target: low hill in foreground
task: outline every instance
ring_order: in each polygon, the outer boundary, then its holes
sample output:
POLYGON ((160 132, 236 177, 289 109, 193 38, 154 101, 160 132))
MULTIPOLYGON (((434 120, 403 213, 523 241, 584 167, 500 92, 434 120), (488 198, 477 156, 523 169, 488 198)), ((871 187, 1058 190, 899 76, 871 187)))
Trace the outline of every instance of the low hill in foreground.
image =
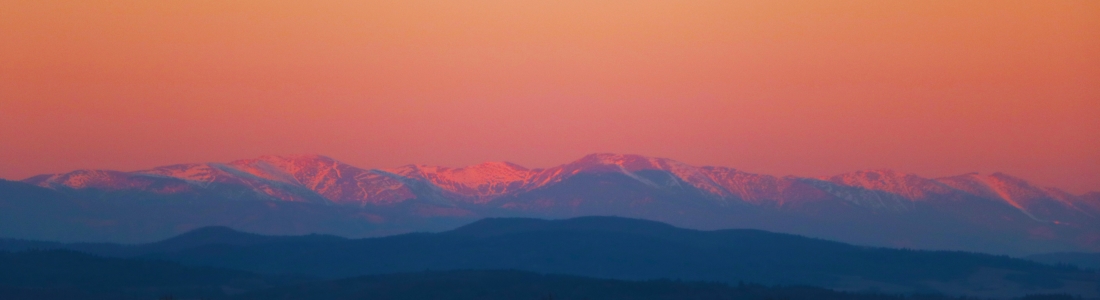
MULTIPOLYGON (((0 299, 13 300, 110 299, 115 300, 148 299, 269 300, 285 299, 304 300, 377 299, 413 300, 442 299, 462 300, 527 299, 638 299, 702 299, 745 300, 782 299, 934 300, 963 299, 944 296, 903 296, 869 293, 849 293, 804 286, 770 287, 753 284, 730 285, 711 282, 690 282, 665 280, 629 281, 543 274, 511 270, 472 270, 438 271, 364 276, 330 281, 278 278, 222 269, 189 267, 169 262, 134 259, 103 258, 75 252, 55 251, 0 252, 0 299)), ((1073 299, 1066 295, 1031 299, 1073 299)))
POLYGON ((753 284, 731 285, 716 283, 660 280, 648 281, 628 281, 590 278, 561 275, 550 275, 510 270, 479 271, 461 270, 366 276, 332 281, 309 283, 257 291, 237 298, 242 300, 289 299, 301 300, 342 299, 406 299, 410 300, 429 299, 473 300, 552 299, 562 300, 603 299, 607 300, 626 299, 636 300, 711 299, 763 300, 768 299, 805 299, 828 300, 835 299, 886 300, 919 299, 960 299, 944 296, 915 296, 911 297, 866 293, 848 293, 810 287, 767 287, 753 284))
POLYGON ((1055 253, 1039 254, 1027 256, 1028 259, 1050 264, 1061 264, 1072 265, 1087 269, 1100 270, 1100 253, 1065 252, 1060 253, 1055 253))
POLYGON ((87 254, 63 250, 51 250, 43 251, 33 250, 22 252, 0 252, 0 299, 10 300, 27 299, 43 300, 58 299, 106 300, 155 299, 168 295, 177 295, 182 298, 209 299, 223 298, 231 294, 273 287, 301 281, 287 277, 265 276, 247 272, 207 267, 189 267, 170 262, 146 260, 97 257, 87 254))
POLYGON ((679 228, 658 222, 611 217, 585 217, 555 221, 513 218, 485 219, 448 232, 408 234, 381 238, 351 239, 319 235, 297 236, 262 236, 234 231, 226 228, 208 228, 157 243, 131 246, 103 244, 56 244, 52 246, 117 257, 136 257, 166 260, 190 265, 242 270, 262 274, 295 274, 330 279, 431 270, 517 270, 623 280, 668 279, 727 283, 750 282, 771 285, 809 285, 845 291, 875 291, 910 294, 931 293, 997 298, 1019 297, 1030 294, 1064 293, 1095 298, 1100 297, 1100 273, 1067 266, 1056 266, 1002 256, 958 252, 905 250, 856 246, 843 243, 756 230, 730 230, 702 231, 679 228))

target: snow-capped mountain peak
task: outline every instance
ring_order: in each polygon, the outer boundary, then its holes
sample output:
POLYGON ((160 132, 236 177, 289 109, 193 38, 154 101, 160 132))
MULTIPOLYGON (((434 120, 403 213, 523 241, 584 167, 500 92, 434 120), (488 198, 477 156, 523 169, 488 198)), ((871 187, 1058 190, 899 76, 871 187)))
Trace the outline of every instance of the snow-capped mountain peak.
POLYGON ((679 163, 669 159, 648 157, 632 154, 597 153, 588 155, 567 165, 577 169, 594 171, 605 170, 609 170, 616 171, 624 169, 628 171, 650 170, 652 169, 663 170, 662 165, 679 163))
POLYGON ((817 201, 841 200, 853 205, 876 209, 903 210, 913 206, 913 202, 934 199, 957 201, 973 198, 999 201, 1026 214, 1037 221, 1052 220, 1062 209, 1100 216, 1092 198, 1076 196, 1054 189, 1037 187, 1021 179, 1000 173, 988 175, 970 174, 934 179, 891 170, 865 170, 818 179, 754 174, 724 167, 699 167, 670 159, 628 154, 596 153, 560 166, 543 169, 529 169, 509 162, 489 162, 462 167, 411 165, 385 170, 370 170, 354 167, 327 156, 315 155, 264 156, 224 163, 179 164, 132 172, 80 170, 64 174, 43 175, 25 179, 27 183, 53 188, 115 190, 142 190, 160 193, 171 193, 235 186, 250 189, 258 195, 281 201, 302 201, 360 205, 387 205, 419 198, 447 202, 487 203, 496 199, 550 187, 580 174, 620 174, 641 182, 652 189, 665 190, 672 194, 693 191, 685 195, 699 195, 723 206, 738 202, 779 207, 817 201))
POLYGON ((918 176, 914 174, 904 173, 888 169, 875 169, 858 171, 825 178, 823 180, 846 186, 858 187, 869 190, 881 191, 901 196, 909 200, 921 200, 936 195, 943 195, 951 192, 950 187, 936 181, 918 176))
POLYGON ((456 168, 420 165, 410 165, 386 171, 410 178, 428 181, 443 190, 465 198, 472 198, 474 202, 483 202, 494 198, 523 190, 531 178, 542 170, 531 170, 515 164, 506 162, 488 162, 470 166, 456 168))

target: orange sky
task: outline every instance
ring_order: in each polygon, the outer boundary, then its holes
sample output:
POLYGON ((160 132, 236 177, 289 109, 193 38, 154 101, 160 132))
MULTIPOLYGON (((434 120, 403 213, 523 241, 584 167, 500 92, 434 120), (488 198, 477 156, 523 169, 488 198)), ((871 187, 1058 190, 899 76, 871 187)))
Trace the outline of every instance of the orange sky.
POLYGON ((871 168, 890 168, 931 177, 970 172, 1004 171, 1042 184, 1080 192, 1100 189, 1100 1, 542 1, 44 1, 0 0, 0 177, 12 179, 82 168, 132 170, 180 162, 225 161, 264 154, 321 153, 361 167, 390 167, 412 163, 456 166, 502 159, 535 168, 563 163, 593 152, 633 153, 672 158, 698 165, 724 165, 762 174, 820 176, 871 168))

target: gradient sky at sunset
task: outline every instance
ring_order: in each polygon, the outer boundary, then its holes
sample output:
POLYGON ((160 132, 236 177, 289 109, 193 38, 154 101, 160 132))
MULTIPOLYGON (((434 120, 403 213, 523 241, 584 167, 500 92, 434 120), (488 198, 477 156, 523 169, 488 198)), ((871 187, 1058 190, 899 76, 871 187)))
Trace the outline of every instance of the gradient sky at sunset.
POLYGON ((133 170, 181 162, 227 161, 266 154, 321 153, 364 168, 384 168, 413 163, 453 166, 504 160, 535 168, 564 163, 591 152, 631 153, 672 158, 696 165, 722 165, 762 174, 820 176, 872 168, 889 168, 931 177, 996 170, 1077 193, 1100 189, 1100 1, 231 1, 42 1, 4 0, 0 10, 0 177, 10 179, 83 168, 133 170))

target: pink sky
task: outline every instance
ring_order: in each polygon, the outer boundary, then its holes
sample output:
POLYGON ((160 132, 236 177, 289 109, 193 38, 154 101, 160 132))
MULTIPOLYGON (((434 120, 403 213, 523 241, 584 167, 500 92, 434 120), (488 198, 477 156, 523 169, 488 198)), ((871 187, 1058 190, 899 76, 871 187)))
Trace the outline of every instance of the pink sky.
POLYGON ((509 161, 532 167, 554 166, 593 152, 631 153, 672 158, 696 165, 723 165, 764 174, 820 176, 873 168, 890 168, 929 177, 1000 171, 1078 193, 1100 188, 1100 1, 393 1, 312 1, 281 5, 268 1, 15 1, 0 2, 0 125, 0 178, 20 179, 37 174, 92 168, 132 170, 183 162, 226 161, 265 154, 320 153, 365 168, 383 168, 413 163, 458 166, 487 161, 509 161))

